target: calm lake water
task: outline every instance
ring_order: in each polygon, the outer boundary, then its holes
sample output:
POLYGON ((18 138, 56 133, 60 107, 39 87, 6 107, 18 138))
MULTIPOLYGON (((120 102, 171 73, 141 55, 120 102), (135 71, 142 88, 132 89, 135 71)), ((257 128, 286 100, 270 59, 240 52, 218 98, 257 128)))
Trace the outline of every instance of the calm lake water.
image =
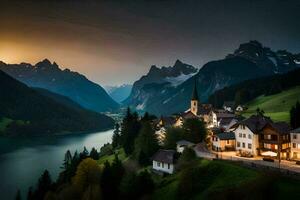
POLYGON ((50 173, 52 180, 56 180, 63 162, 65 152, 69 150, 73 153, 77 150, 82 152, 84 145, 89 150, 93 147, 97 148, 98 151, 103 144, 111 141, 113 130, 108 131, 85 134, 40 137, 20 138, 0 138, 0 190, 1 200, 7 200, 14 199, 17 189, 21 190, 23 196, 26 196, 29 186, 35 186, 39 177, 46 168, 50 173))

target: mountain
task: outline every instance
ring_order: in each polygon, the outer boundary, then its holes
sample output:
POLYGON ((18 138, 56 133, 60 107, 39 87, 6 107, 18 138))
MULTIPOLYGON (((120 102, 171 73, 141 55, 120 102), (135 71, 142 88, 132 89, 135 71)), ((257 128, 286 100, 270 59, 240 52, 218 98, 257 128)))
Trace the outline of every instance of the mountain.
POLYGON ((105 87, 105 88, 107 92, 116 102, 120 103, 126 99, 130 94, 132 89, 132 85, 128 84, 122 84, 124 85, 116 86, 109 86, 105 87))
POLYGON ((31 87, 43 88, 62 95, 68 97, 85 108, 91 110, 98 112, 111 111, 117 109, 119 105, 110 97, 102 87, 94 83, 89 80, 84 76, 76 72, 73 72, 68 69, 62 70, 59 67, 55 62, 53 63, 46 59, 33 66, 33 65, 27 63, 15 64, 6 64, 0 61, 0 69, 16 79, 22 82, 31 87))
POLYGON ((125 105, 129 105, 134 107, 138 110, 147 110, 150 104, 156 102, 156 93, 164 94, 164 92, 172 88, 173 89, 197 73, 198 69, 190 65, 181 62, 181 61, 177 60, 173 66, 159 68, 154 65, 151 67, 147 75, 143 76, 137 81, 133 85, 133 87, 130 96, 123 102, 125 105))
MULTIPOLYGON (((182 81, 175 85, 167 81, 164 75, 161 75, 160 71, 156 66, 151 67, 150 72, 134 83, 131 95, 124 103, 142 112, 147 111, 153 114, 160 115, 165 115, 185 111, 188 107, 190 103, 190 99, 194 85, 196 80, 198 93, 202 102, 207 102, 209 96, 219 89, 247 80, 277 74, 282 74, 299 67, 300 55, 292 54, 286 51, 282 51, 272 52, 269 48, 265 47, 256 41, 251 41, 240 45, 238 49, 233 52, 235 53, 230 54, 223 59, 209 62, 202 67, 196 74, 182 81)), ((177 61, 179 65, 190 66, 177 61)), ((194 73, 191 73, 187 76, 191 76, 194 73)), ((186 69, 192 69, 191 66, 186 69)))
POLYGON ((8 119, 13 122, 5 128, 2 127, 2 131, 5 130, 3 134, 10 135, 23 135, 48 134, 68 132, 97 131, 112 128, 114 123, 112 119, 102 114, 83 109, 79 107, 74 109, 70 106, 66 106, 42 94, 11 77, 7 74, 0 70, 0 119, 8 119))
POLYGON ((225 101, 235 101, 236 104, 245 104, 249 102, 262 95, 267 96, 277 94, 281 92, 289 89, 293 87, 300 86, 300 68, 291 71, 284 74, 277 74, 266 77, 263 77, 244 81, 224 88, 220 90, 216 91, 210 96, 208 101, 216 107, 221 107, 225 101))

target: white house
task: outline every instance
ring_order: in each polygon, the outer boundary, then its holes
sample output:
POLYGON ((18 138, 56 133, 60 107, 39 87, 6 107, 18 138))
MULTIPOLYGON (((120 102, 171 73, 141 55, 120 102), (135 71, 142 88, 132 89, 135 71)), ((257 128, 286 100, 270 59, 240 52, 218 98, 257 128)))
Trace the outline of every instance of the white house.
POLYGON ((235 108, 233 107, 235 107, 235 103, 232 101, 226 101, 225 103, 224 101, 223 108, 223 109, 229 112, 234 112, 235 108))
POLYGON ((182 153, 186 147, 193 147, 195 144, 191 142, 185 140, 181 140, 176 143, 177 145, 176 150, 177 148, 177 152, 182 153))
POLYGON ((175 153, 177 153, 173 150, 159 150, 152 158, 153 162, 152 160, 153 167, 152 165, 153 170, 165 173, 172 174, 174 173, 175 166, 174 168, 175 160, 175 153))
POLYGON ((291 131, 290 135, 291 141, 291 159, 296 160, 300 160, 300 127, 296 129, 291 131))
POLYGON ((258 115, 253 115, 249 118, 241 121, 232 126, 236 141, 236 152, 243 156, 257 156, 259 152, 258 153, 259 143, 259 133, 262 129, 270 120, 271 119, 258 115))
POLYGON ((238 112, 240 112, 244 110, 243 106, 242 105, 238 105, 235 110, 238 112))

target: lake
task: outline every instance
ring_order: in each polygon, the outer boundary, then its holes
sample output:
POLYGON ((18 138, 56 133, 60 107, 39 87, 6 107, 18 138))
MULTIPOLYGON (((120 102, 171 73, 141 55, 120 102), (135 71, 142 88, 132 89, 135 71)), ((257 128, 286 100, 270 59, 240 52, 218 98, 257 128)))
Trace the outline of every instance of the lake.
POLYGON ((26 197, 29 186, 35 186, 39 177, 46 168, 50 173, 52 180, 56 180, 61 169, 60 168, 63 162, 65 152, 69 150, 73 153, 77 150, 82 151, 85 146, 89 151, 93 147, 97 148, 98 151, 103 144, 110 142, 113 134, 113 130, 107 130, 109 131, 85 134, 64 135, 56 136, 33 137, 25 138, 0 138, 0 174, 1 180, 0 189, 1 199, 6 200, 14 199, 17 190, 20 189, 24 198, 25 195, 26 197))

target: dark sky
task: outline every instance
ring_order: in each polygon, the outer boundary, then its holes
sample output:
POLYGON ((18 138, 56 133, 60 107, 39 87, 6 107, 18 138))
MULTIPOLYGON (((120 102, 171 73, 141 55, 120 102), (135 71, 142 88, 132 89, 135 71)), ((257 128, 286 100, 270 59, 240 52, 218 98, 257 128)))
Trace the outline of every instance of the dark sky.
POLYGON ((130 1, 98 0, 0 0, 0 60, 10 63, 28 62, 33 63, 45 58, 55 61, 60 65, 82 73, 92 80, 103 85, 114 85, 124 83, 131 83, 147 72, 151 64, 170 66, 178 59, 197 67, 200 67, 208 61, 222 58, 237 48, 239 44, 252 40, 257 40, 275 50, 286 49, 292 52, 300 52, 300 1, 294 0, 162 0, 134 0, 130 1))

